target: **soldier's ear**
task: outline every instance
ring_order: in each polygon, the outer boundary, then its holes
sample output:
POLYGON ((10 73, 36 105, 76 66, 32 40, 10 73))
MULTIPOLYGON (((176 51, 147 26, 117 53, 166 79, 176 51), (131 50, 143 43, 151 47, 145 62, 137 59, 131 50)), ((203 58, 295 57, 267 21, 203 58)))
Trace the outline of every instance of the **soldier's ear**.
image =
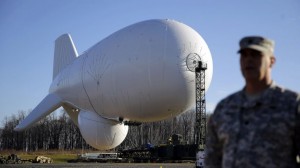
POLYGON ((270 68, 272 68, 276 61, 276 58, 273 56, 271 56, 270 59, 270 68))

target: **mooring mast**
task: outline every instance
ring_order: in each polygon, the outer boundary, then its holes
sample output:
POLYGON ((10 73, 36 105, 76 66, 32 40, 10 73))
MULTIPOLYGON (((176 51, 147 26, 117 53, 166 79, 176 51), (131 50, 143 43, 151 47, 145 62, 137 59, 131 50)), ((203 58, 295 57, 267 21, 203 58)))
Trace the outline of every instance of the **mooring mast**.
POLYGON ((205 150, 204 149, 206 136, 206 109, 205 90, 205 71, 207 68, 207 64, 202 62, 203 61, 198 61, 198 65, 195 69, 195 76, 196 104, 196 112, 195 131, 194 136, 195 144, 198 144, 199 149, 205 150))
POLYGON ((195 92, 196 104, 196 117, 194 129, 194 144, 198 145, 199 150, 204 150, 205 145, 206 133, 206 111, 205 90, 205 71, 207 68, 207 64, 203 62, 202 62, 201 58, 198 54, 194 53, 190 53, 186 58, 186 65, 188 70, 192 72, 195 72, 195 88, 196 94, 195 92))

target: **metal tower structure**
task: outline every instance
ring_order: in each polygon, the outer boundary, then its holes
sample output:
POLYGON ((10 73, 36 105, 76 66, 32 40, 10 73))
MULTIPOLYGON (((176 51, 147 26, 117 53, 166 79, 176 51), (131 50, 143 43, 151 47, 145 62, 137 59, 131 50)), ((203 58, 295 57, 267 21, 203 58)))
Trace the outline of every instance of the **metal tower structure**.
POLYGON ((197 144, 199 148, 204 150, 206 135, 206 109, 205 90, 205 71, 207 68, 207 64, 202 62, 203 61, 198 61, 198 65, 195 69, 195 76, 196 104, 196 112, 195 131, 194 136, 195 144, 197 144))

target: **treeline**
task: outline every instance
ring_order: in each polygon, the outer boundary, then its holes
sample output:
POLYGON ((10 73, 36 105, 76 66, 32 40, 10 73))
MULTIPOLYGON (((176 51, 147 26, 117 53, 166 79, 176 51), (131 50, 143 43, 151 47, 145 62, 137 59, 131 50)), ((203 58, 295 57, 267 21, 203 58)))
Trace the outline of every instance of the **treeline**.
MULTIPOLYGON (((0 150, 20 150, 28 152, 30 151, 45 150, 55 150, 94 149, 88 145, 82 137, 78 128, 72 121, 66 113, 63 111, 58 115, 53 113, 40 121, 28 130, 21 132, 17 132, 13 130, 19 122, 24 119, 27 114, 25 111, 20 111, 17 115, 13 115, 10 117, 6 117, 2 124, 2 128, 0 128, 0 150)), ((121 145, 116 148, 115 150, 121 149, 136 148, 148 143, 155 145, 167 143, 168 140, 172 134, 181 134, 185 142, 190 144, 194 142, 194 135, 195 111, 189 111, 176 117, 170 119, 157 122, 145 123, 139 126, 130 126, 128 134, 126 138, 121 145)))
POLYGON ((10 117, 6 117, 0 135, 0 150, 12 150, 35 151, 39 150, 60 149, 66 150, 82 148, 85 149, 90 148, 85 142, 82 137, 78 128, 73 124, 71 120, 66 113, 62 113, 57 116, 53 113, 40 121, 30 129, 21 132, 17 132, 13 130, 19 122, 24 119, 27 114, 25 114, 25 111, 20 111, 17 115, 13 115, 10 117))

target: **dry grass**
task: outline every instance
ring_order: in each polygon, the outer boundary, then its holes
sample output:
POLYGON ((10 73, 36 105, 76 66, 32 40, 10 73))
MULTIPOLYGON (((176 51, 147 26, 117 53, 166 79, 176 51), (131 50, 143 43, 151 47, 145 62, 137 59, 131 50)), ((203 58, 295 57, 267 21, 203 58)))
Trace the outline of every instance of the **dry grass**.
POLYGON ((0 155, 6 157, 11 154, 17 154, 21 159, 26 160, 34 159, 37 156, 44 156, 52 158, 54 163, 65 163, 69 160, 74 159, 76 159, 78 154, 91 152, 95 152, 96 151, 91 151, 73 150, 67 151, 57 150, 39 151, 31 152, 17 151, 11 150, 7 150, 5 151, 0 151, 0 155))

